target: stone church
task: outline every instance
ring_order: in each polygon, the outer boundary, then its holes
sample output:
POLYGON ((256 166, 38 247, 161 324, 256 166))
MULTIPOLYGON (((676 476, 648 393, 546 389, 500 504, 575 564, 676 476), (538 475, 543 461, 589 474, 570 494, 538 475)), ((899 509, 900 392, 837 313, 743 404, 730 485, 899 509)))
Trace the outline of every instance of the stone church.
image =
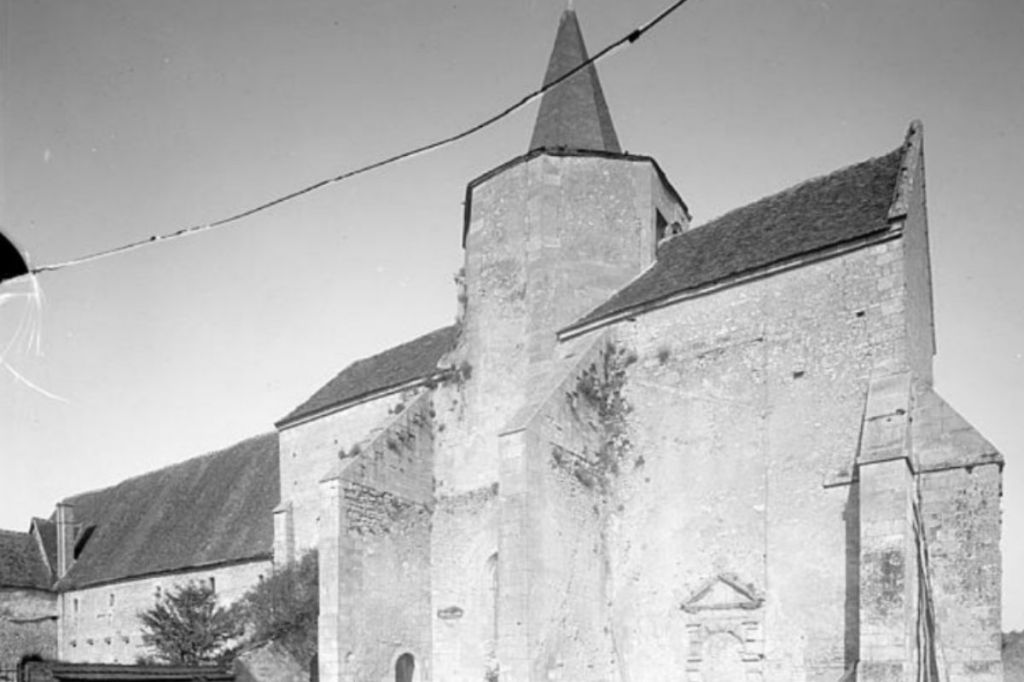
MULTIPOLYGON (((778 193, 694 228, 686 204, 652 157, 623 153, 596 70, 591 65, 544 95, 527 152, 470 181, 466 190, 459 320, 450 326, 349 366, 278 423, 282 500, 275 512, 275 561, 317 546, 321 560, 320 673, 322 680, 516 681, 687 680, 1000 680, 1000 455, 933 388, 934 335, 921 124, 914 123, 896 149, 778 193)), ((545 79, 552 81, 585 60, 586 50, 574 12, 561 19, 545 79)))
MULTIPOLYGON (((94 585, 111 611, 134 582, 243 567, 239 585, 314 548, 320 555, 319 680, 351 682, 823 681, 1000 680, 1000 509, 1002 456, 935 391, 931 366, 935 348, 921 124, 914 122, 897 147, 693 227, 687 205, 653 158, 623 152, 595 69, 590 65, 544 94, 527 152, 468 182, 462 237, 465 253, 456 323, 350 365, 277 423, 277 433, 239 446, 257 461, 242 493, 206 498, 211 519, 223 503, 237 525, 209 531, 204 554, 181 534, 177 550, 164 547, 159 519, 189 501, 185 492, 172 499, 131 548, 110 544, 88 581, 57 583, 61 656, 68 656, 75 591, 94 585), (143 543, 167 564, 134 566, 123 554, 143 543)), ((585 62, 586 51, 575 13, 561 17, 545 83, 585 62)), ((87 496, 61 513, 115 517, 87 496)), ((93 539, 73 536, 75 557, 106 536, 100 520, 93 539)), ((207 474, 197 469, 180 479, 202 490, 207 474)))

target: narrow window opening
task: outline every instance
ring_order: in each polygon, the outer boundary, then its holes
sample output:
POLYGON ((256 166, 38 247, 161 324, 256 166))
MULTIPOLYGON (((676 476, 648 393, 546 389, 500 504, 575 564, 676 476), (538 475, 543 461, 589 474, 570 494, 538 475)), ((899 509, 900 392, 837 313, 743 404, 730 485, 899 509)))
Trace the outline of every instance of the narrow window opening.
POLYGON ((667 235, 668 222, 667 221, 660 211, 656 211, 656 221, 655 226, 656 236, 656 240, 659 244, 667 235))
POLYGON ((415 667, 415 663, 413 655, 409 653, 404 653, 396 660, 395 667, 395 682, 413 682, 413 675, 415 667))
POLYGON ((498 594, 499 590, 498 577, 498 564, 499 556, 496 551, 487 560, 486 567, 488 586, 488 601, 490 624, 489 637, 485 644, 487 673, 485 679, 497 679, 498 668, 497 655, 498 633, 498 594))
POLYGON ((115 595, 116 594, 112 593, 109 596, 109 606, 112 607, 115 605, 115 595))
POLYGON ((216 585, 215 578, 211 576, 209 579, 209 586, 211 591, 214 592, 216 591, 216 585))

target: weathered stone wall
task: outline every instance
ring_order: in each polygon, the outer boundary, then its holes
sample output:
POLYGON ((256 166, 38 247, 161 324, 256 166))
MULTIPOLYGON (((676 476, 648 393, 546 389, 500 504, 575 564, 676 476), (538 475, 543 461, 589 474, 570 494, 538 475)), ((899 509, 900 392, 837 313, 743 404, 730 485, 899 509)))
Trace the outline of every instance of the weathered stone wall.
MULTIPOLYGON (((527 611, 519 618, 505 606, 506 594, 523 609, 545 595, 552 595, 568 569, 558 566, 559 577, 535 593, 524 576, 547 569, 523 565, 528 556, 548 553, 530 545, 533 541, 554 542, 552 534, 528 528, 542 508, 530 506, 520 473, 507 473, 499 455, 499 439, 523 409, 541 403, 542 386, 557 365, 555 332, 607 298, 654 260, 657 210, 669 222, 687 226, 688 216, 648 162, 601 158, 542 155, 505 170, 473 187, 472 210, 466 244, 466 310, 460 346, 450 357, 451 364, 469 367, 472 375, 457 385, 440 386, 435 397, 438 413, 436 468, 437 502, 432 539, 435 675, 444 680, 478 680, 494 670, 496 648, 503 663, 517 647, 529 653, 537 648, 525 639, 527 611), (489 595, 498 589, 502 596, 496 612, 489 595), (506 641, 494 643, 493 619, 499 620, 498 636, 506 641), (505 481, 519 480, 507 493, 505 481)), ((529 493, 561 510, 551 482, 552 471, 545 470, 535 482, 542 487, 529 493)), ((545 563, 554 570, 557 551, 545 563)), ((533 656, 523 652, 521 662, 533 656)))
POLYGON ((590 342, 576 342, 576 351, 551 373, 562 380, 554 384, 536 383, 535 401, 524 408, 501 437, 502 447, 499 626, 500 652, 503 679, 568 680, 619 679, 615 625, 610 617, 609 566, 605 529, 609 506, 606 487, 611 473, 601 451, 606 433, 599 420, 595 396, 582 386, 588 376, 600 382, 608 348, 603 335, 590 342))
POLYGON ((350 449, 321 484, 319 662, 321 679, 350 682, 393 678, 396 659, 410 653, 421 673, 430 660, 430 519, 433 490, 433 409, 429 395, 422 395, 383 424, 376 436, 356 451, 350 449))
POLYGON ((56 656, 57 648, 56 594, 40 590, 13 588, 2 588, 0 592, 0 669, 14 669, 23 657, 35 655, 45 658, 52 658, 56 656))
POLYGON ((275 515, 275 560, 282 564, 295 559, 305 551, 316 546, 318 541, 317 526, 320 502, 319 495, 319 483, 337 463, 340 453, 347 453, 355 446, 370 438, 374 430, 386 422, 398 407, 412 399, 414 395, 397 393, 352 406, 340 411, 284 428, 279 432, 280 444, 280 504, 275 515))
POLYGON ((857 656, 856 645, 847 634, 857 578, 850 565, 849 487, 825 487, 838 475, 850 475, 857 450, 871 368, 905 349, 903 317, 886 302, 902 293, 898 278, 885 285, 876 274, 881 260, 899 264, 897 240, 681 303, 617 326, 618 343, 635 350, 640 360, 630 372, 626 393, 632 405, 630 436, 642 466, 622 472, 618 492, 621 511, 612 513, 610 531, 616 622, 621 631, 620 647, 629 678, 657 680, 732 668, 771 678, 837 679, 857 656))
POLYGON ((463 337, 466 358, 475 374, 468 391, 466 417, 472 437, 465 447, 471 453, 472 467, 450 466, 448 454, 441 454, 438 478, 458 491, 486 486, 497 479, 497 435, 509 417, 530 400, 528 365, 549 363, 554 357, 555 332, 605 300, 654 260, 656 209, 670 222, 687 223, 685 211, 663 188, 650 162, 587 157, 541 155, 505 170, 474 187, 466 250, 465 270, 468 302, 463 337))
POLYGON ((487 672, 495 669, 497 662, 496 622, 499 556, 497 534, 499 484, 495 483, 478 489, 439 497, 435 503, 431 538, 432 556, 432 580, 433 680, 484 680, 487 672))
POLYGON ((498 568, 498 504, 499 488, 492 463, 485 462, 472 445, 481 441, 477 422, 467 417, 467 408, 474 395, 480 400, 480 374, 467 358, 464 335, 461 343, 445 361, 459 370, 454 378, 438 385, 433 394, 436 490, 431 535, 431 563, 433 675, 436 680, 484 679, 486 673, 495 669, 497 659, 496 626, 496 596, 498 568))
POLYGON ((931 574, 938 628, 937 637, 940 660, 948 671, 950 682, 971 680, 988 682, 1002 680, 1000 591, 1001 565, 999 545, 1001 481, 1000 464, 984 464, 973 467, 948 469, 923 474, 920 481, 922 509, 927 535, 931 574))
POLYGON ((159 575, 64 592, 59 596, 59 659, 68 662, 97 663, 133 663, 140 657, 154 653, 143 645, 141 625, 136 614, 154 607, 158 595, 184 583, 213 579, 219 604, 226 606, 234 602, 273 570, 270 559, 159 575))

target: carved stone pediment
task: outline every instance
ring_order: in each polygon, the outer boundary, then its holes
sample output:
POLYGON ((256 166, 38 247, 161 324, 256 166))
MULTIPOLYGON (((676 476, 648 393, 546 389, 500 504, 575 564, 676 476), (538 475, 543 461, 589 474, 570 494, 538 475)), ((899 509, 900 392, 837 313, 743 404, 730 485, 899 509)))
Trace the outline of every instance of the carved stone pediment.
POLYGON ((706 580, 686 599, 682 603, 680 608, 687 613, 697 613, 703 611, 740 609, 741 610, 752 610, 760 608, 764 601, 764 596, 752 585, 742 582, 737 576, 727 573, 721 573, 706 580))

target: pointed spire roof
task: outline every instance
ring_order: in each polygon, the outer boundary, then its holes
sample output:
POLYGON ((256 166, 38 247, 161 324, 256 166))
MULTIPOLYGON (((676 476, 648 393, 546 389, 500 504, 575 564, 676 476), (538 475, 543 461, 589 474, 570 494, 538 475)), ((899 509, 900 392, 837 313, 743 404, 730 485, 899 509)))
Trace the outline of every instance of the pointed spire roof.
MULTIPOLYGON (((529 149, 555 148, 622 153, 595 67, 591 64, 547 92, 543 95, 529 149)), ((588 59, 588 55, 575 11, 568 8, 562 15, 544 81, 545 85, 557 79, 588 59)))

